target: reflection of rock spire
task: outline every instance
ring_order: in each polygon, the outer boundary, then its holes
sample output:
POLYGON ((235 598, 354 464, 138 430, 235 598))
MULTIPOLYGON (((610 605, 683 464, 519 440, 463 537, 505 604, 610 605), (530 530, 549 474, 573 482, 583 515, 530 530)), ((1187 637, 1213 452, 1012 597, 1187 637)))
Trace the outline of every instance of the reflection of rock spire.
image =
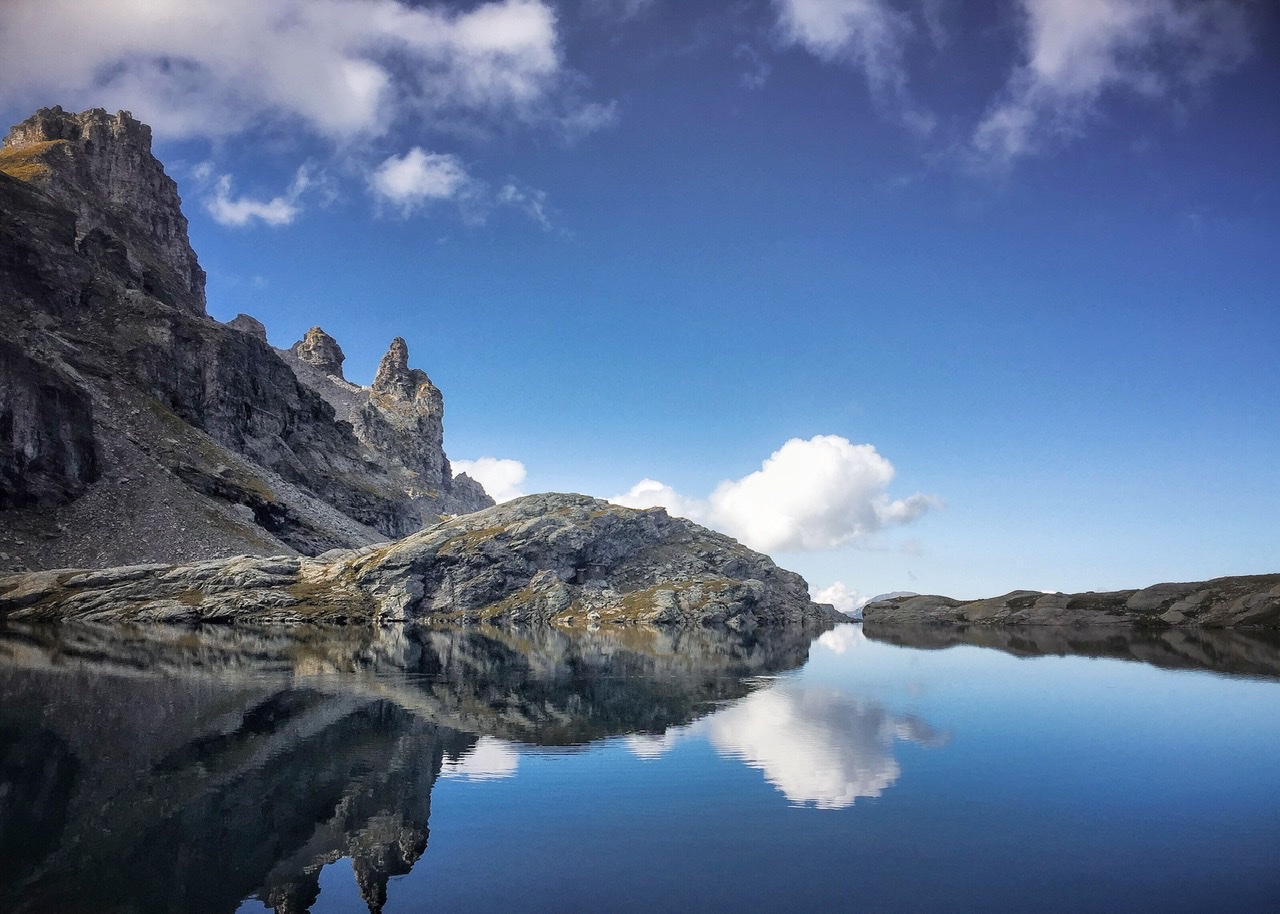
POLYGON ((262 902, 276 914, 307 914, 318 898, 320 892, 319 879, 319 868, 313 871, 301 874, 297 880, 276 886, 261 896, 262 902))
POLYGON ((383 815, 371 820, 365 830, 353 838, 352 867, 360 893, 371 914, 380 914, 387 899, 387 889, 390 878, 408 874, 426 850, 428 835, 427 827, 405 822, 401 815, 389 816, 383 815))

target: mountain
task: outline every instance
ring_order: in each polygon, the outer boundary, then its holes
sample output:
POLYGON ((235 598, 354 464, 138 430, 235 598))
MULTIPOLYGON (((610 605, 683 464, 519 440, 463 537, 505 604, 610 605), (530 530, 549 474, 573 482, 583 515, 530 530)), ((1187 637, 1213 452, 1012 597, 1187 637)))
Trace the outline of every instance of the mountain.
POLYGON ((0 570, 186 561, 236 555, 314 554, 402 537, 447 514, 471 511, 493 504, 477 482, 451 472, 443 447, 443 397, 424 372, 410 367, 404 340, 393 341, 371 389, 356 387, 341 377, 341 348, 317 327, 289 351, 270 347, 263 324, 244 314, 225 325, 206 314, 205 275, 191 246, 176 186, 151 152, 151 130, 124 111, 113 115, 99 108, 74 115, 56 107, 42 110, 13 128, 0 148, 0 407, 0 570))

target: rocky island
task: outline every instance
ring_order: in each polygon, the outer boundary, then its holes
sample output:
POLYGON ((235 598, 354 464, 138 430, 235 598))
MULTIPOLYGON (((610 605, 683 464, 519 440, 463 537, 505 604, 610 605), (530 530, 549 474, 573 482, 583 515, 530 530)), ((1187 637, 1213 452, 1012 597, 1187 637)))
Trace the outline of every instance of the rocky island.
POLYGON ((721 624, 748 630, 762 624, 825 625, 846 619, 831 607, 811 602, 805 580, 731 539, 659 509, 634 510, 580 495, 534 495, 435 524, 398 541, 354 550, 336 550, 317 557, 238 557, 177 566, 148 565, 91 571, 47 571, 0 578, 0 610, 13 620, 154 621, 288 623, 525 622, 588 626, 608 623, 721 624))
POLYGON ((793 623, 828 625, 845 617, 810 600, 804 580, 734 541, 660 510, 635 511, 578 495, 535 495, 497 507, 477 482, 452 471, 443 446, 444 397, 425 372, 410 366, 406 341, 394 339, 369 388, 346 380, 340 344, 317 326, 288 350, 271 347, 264 324, 243 313, 225 325, 206 314, 205 275, 189 242, 176 186, 151 152, 151 131, 126 112, 71 112, 45 108, 12 129, 0 150, 0 368, 0 571, 0 612, 10 618, 218 622, 359 622, 522 621, 577 625, 619 623, 755 625, 793 623))
POLYGON ((1156 584, 1145 588, 1110 592, 1068 594, 1018 590, 999 597, 965 601, 942 596, 898 595, 868 603, 862 610, 866 623, 901 624, 941 623, 971 625, 1090 626, 1134 625, 1158 628, 1172 626, 1239 627, 1280 628, 1280 574, 1221 577, 1205 582, 1156 584))

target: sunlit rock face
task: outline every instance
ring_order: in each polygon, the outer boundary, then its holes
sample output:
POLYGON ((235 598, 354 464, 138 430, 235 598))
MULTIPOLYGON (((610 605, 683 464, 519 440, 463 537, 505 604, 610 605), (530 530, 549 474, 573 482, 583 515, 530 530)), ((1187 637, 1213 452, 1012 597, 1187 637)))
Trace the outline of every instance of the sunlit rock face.
POLYGON ((399 487, 421 508, 421 514, 465 513, 493 505, 493 501, 478 484, 465 475, 454 477, 443 448, 444 397, 425 372, 409 366, 408 346, 402 338, 395 339, 382 359, 371 387, 361 387, 346 380, 342 371, 345 356, 337 341, 318 326, 312 328, 288 350, 276 350, 294 371, 300 381, 324 398, 334 409, 337 418, 349 423, 371 462, 386 466, 399 487))

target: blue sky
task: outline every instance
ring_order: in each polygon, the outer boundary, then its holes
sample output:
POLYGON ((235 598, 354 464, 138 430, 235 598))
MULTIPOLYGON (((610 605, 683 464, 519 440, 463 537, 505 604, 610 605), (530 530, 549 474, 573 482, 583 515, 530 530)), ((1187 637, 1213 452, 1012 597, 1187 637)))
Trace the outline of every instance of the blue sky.
POLYGON ((343 345, 348 377, 367 384, 391 338, 399 335, 446 395, 446 448, 455 462, 495 457, 519 491, 576 490, 637 504, 660 502, 765 549, 831 596, 909 590, 978 597, 1014 589, 1104 589, 1280 569, 1280 53, 1280 19, 1271 3, 1224 0, 808 0, 413 3, 406 0, 161 0, 128 6, 84 0, 16 0, 0 8, 0 108, 13 124, 39 106, 126 108, 155 127, 155 150, 179 184, 216 319, 253 313, 282 347, 319 323, 343 345))

